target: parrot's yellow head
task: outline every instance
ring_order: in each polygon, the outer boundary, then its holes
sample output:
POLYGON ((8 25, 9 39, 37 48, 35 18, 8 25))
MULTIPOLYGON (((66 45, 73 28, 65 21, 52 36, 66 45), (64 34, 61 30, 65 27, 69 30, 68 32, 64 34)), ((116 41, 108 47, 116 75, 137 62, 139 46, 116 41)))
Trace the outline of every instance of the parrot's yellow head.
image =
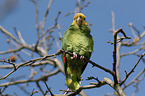
POLYGON ((81 13, 77 13, 76 15, 75 13, 74 19, 72 25, 76 25, 77 24, 79 26, 87 25, 86 19, 85 15, 81 13))

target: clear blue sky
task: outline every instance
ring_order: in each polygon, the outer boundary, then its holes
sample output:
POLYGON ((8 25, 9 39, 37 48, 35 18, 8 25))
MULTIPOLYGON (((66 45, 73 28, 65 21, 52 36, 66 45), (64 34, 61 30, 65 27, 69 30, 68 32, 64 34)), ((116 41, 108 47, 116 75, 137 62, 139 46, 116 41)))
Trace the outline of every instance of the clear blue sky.
MULTIPOLYGON (((131 21, 135 27, 136 26, 142 33, 144 31, 143 27, 145 24, 145 1, 143 0, 108 0, 91 0, 89 6, 82 11, 86 16, 87 20, 88 23, 92 23, 94 25, 90 27, 91 29, 91 33, 94 39, 95 44, 94 49, 94 51, 92 55, 91 60, 101 65, 110 69, 112 68, 112 54, 113 46, 107 43, 108 40, 113 40, 113 37, 109 30, 112 29, 112 19, 111 12, 114 11, 115 15, 115 21, 116 29, 121 28, 125 31, 128 36, 133 37, 133 36, 129 27, 128 26, 128 25, 131 21)), ((14 27, 15 26, 21 33, 28 44, 32 44, 37 40, 36 35, 37 37, 35 26, 35 8, 33 3, 28 0, 20 0, 20 1, 16 7, 15 7, 14 11, 7 15, 1 23, 0 21, 0 25, 13 34, 14 34, 13 26, 14 27)), ((54 0, 50 9, 50 11, 45 25, 47 28, 51 27, 54 23, 54 19, 57 15, 58 11, 61 11, 60 17, 59 17, 58 21, 61 27, 60 31, 63 35, 66 30, 67 30, 69 26, 72 22, 74 14, 70 15, 66 17, 64 15, 71 11, 75 10, 76 2, 78 0, 54 0)), ((95 82, 93 81, 85 81, 85 80, 88 76, 92 76, 97 77, 101 80, 105 77, 112 79, 111 75, 97 68, 93 68, 89 63, 85 71, 82 76, 84 80, 82 81, 82 85, 86 85, 90 82, 95 82)), ((54 94, 59 94, 59 89, 68 89, 65 85, 65 79, 64 75, 60 74, 57 75, 52 77, 47 81, 47 82, 49 86, 54 94)), ((135 56, 131 56, 131 58, 122 58, 121 63, 122 69, 121 76, 123 79, 125 75, 124 70, 127 70, 128 73, 130 69, 131 69, 138 59, 135 56)), ((104 87, 85 90, 88 96, 102 96, 106 93, 109 93, 113 92, 113 89, 107 85, 103 86, 104 87)), ((37 0, 38 2, 39 17, 39 21, 43 20, 44 13, 47 7, 49 0, 37 0)), ((3 34, 0 33, 1 37, 0 38, 0 42, 1 46, 0 50, 3 51, 8 48, 3 34)), ((144 82, 143 80, 139 86, 139 92, 135 95, 137 96, 141 96, 143 92, 144 94, 145 84, 145 80, 144 82)), ((132 78, 127 80, 128 83, 142 68, 143 63, 141 62, 140 61, 140 66, 138 66, 134 73, 129 77, 132 78)), ((135 89, 134 87, 130 87, 125 90, 125 91, 128 96, 131 96, 133 92, 135 89)), ((20 71, 14 74, 20 74, 25 71, 29 70, 31 69, 27 67, 22 70, 21 69, 17 70, 20 71)), ((120 53, 133 51, 135 49, 124 48, 120 53)), ((16 90, 12 87, 10 87, 9 91, 6 91, 6 93, 9 92, 12 94, 16 90)), ((35 89, 38 89, 35 85, 34 83, 29 85, 32 87, 28 89, 31 90, 35 87, 35 89)), ((56 45, 54 45, 54 49, 51 53, 55 53, 58 49, 56 45)), ((18 95, 22 95, 24 93, 19 91, 18 95)), ((43 82, 41 86, 44 86, 43 82)), ((41 94, 38 93, 36 96, 41 94)), ((0 56, 2 58, 5 56, 0 56)), ((55 36, 58 37, 58 35, 55 36)), ((14 75, 11 76, 14 77, 14 75)))

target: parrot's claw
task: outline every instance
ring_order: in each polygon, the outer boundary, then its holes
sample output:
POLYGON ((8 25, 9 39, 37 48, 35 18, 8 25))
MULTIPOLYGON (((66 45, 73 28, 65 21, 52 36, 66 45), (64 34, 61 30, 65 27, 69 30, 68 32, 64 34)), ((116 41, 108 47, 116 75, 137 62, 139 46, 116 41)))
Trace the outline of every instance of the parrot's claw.
POLYGON ((77 54, 74 52, 73 53, 73 57, 72 55, 71 59, 77 58, 77 54))
POLYGON ((80 58, 82 61, 85 57, 84 56, 80 56, 80 58))
POLYGON ((85 57, 84 56, 80 56, 80 59, 83 63, 85 59, 85 57))

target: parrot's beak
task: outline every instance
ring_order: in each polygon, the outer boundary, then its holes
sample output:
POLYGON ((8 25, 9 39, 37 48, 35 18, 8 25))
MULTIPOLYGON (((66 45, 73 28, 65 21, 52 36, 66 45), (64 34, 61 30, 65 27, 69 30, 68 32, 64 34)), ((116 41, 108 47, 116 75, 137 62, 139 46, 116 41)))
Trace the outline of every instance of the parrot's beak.
POLYGON ((82 25, 82 20, 79 16, 77 19, 77 23, 79 27, 80 26, 82 25))

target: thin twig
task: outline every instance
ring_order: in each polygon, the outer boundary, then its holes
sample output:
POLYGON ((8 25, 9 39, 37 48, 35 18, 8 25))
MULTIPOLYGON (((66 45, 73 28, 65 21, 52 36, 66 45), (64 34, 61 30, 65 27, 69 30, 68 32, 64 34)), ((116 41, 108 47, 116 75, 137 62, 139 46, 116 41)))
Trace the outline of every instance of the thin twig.
POLYGON ((36 93, 38 93, 38 90, 34 91, 34 87, 33 90, 31 94, 29 95, 32 96, 36 93))
POLYGON ((56 74, 60 72, 60 70, 58 69, 52 72, 42 76, 42 77, 36 79, 26 80, 21 80, 7 83, 4 83, 0 84, 0 87, 4 86, 8 86, 13 85, 25 83, 34 82, 40 81, 44 79, 45 78, 47 78, 56 74))
POLYGON ((44 93, 39 83, 39 81, 37 81, 36 84, 39 89, 44 96, 44 93))
POLYGON ((91 3, 90 2, 89 0, 85 5, 84 2, 86 0, 78 0, 77 5, 76 3, 77 8, 74 8, 76 9, 64 15, 67 16, 74 13, 79 13, 80 12, 91 3))
POLYGON ((115 30, 115 18, 114 11, 112 11, 112 31, 114 34, 115 30))
POLYGON ((131 31, 135 38, 137 38, 137 37, 133 29, 135 28, 132 24, 132 23, 127 24, 129 25, 131 31))
POLYGON ((106 72, 110 73, 111 75, 115 75, 114 74, 111 70, 106 68, 102 66, 97 64, 94 62, 90 60, 85 59, 88 61, 88 62, 94 66, 99 68, 105 71, 106 72))
POLYGON ((8 51, 0 52, 0 54, 3 54, 14 53, 22 50, 24 47, 22 45, 22 47, 12 50, 11 49, 8 51))
POLYGON ((142 50, 143 48, 141 46, 140 48, 128 53, 124 53, 119 56, 121 57, 131 55, 136 53, 142 50))
POLYGON ((15 41, 21 45, 23 45, 20 41, 16 39, 13 35, 1 26, 0 27, 1 32, 2 32, 6 35, 10 37, 15 41))
MULTIPOLYGON (((136 80, 139 80, 139 78, 145 71, 145 67, 140 73, 139 72, 137 76, 136 74, 136 76, 132 81, 127 84, 122 88, 123 90, 132 84, 136 82, 136 80)), ((143 76, 144 78, 145 76, 145 75, 143 76)), ((142 79, 141 78, 141 80, 142 80, 142 79)))
POLYGON ((37 51, 38 50, 37 47, 39 43, 40 36, 39 35, 39 30, 40 28, 38 22, 38 13, 37 2, 33 0, 30 0, 34 3, 35 7, 36 17, 36 24, 37 36, 37 40, 35 46, 35 50, 37 51))
POLYGON ((140 57, 137 62, 132 69, 127 75, 126 73, 126 76, 120 84, 120 85, 124 84, 124 83, 130 75, 130 74, 134 72, 134 70, 139 63, 141 59, 145 56, 145 51, 144 53, 140 55, 140 57))
MULTIPOLYGON (((57 61, 52 61, 48 59, 44 60, 46 61, 36 62, 32 63, 34 64, 27 64, 22 67, 30 66, 35 67, 37 66, 48 65, 48 64, 54 66, 54 62, 55 62, 57 61)), ((12 69, 14 67, 11 65, 0 65, 0 69, 12 69)), ((7 61, 6 62, 2 60, 0 60, 0 62, 11 63, 7 61)), ((23 63, 18 63, 20 64, 16 64, 15 66, 19 66, 23 63)))
POLYGON ((49 3, 44 16, 42 26, 43 31, 44 29, 44 28, 47 16, 48 16, 49 10, 53 1, 54 0, 49 0, 49 3))
POLYGON ((51 96, 55 96, 54 95, 51 91, 46 82, 44 81, 45 86, 46 86, 48 91, 50 92, 51 96))
POLYGON ((26 43, 24 39, 23 39, 21 34, 19 30, 18 32, 15 26, 14 28, 15 32, 17 35, 19 39, 23 44, 24 45, 26 45, 26 43))

